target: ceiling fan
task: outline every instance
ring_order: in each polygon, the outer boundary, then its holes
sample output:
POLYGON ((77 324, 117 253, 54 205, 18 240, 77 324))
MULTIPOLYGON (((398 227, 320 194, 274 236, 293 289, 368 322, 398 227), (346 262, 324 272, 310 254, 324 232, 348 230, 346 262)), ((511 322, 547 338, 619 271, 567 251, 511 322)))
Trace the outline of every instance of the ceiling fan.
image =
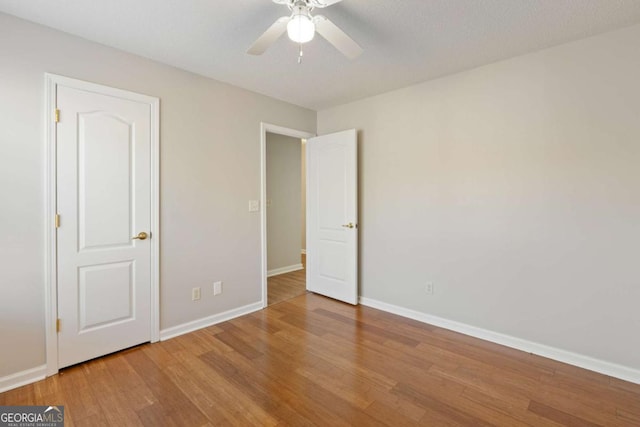
MULTIPOLYGON (((349 59, 353 59, 357 57, 363 52, 362 48, 345 33, 327 18, 321 15, 312 16, 311 12, 316 8, 326 8, 343 0, 272 0, 277 4, 286 5, 291 12, 291 16, 285 16, 280 18, 260 36, 248 50, 247 53, 253 55, 261 55, 286 31, 290 39, 301 46, 313 39, 316 32, 324 38, 349 59)), ((302 55, 302 51, 300 47, 299 63, 302 55)))

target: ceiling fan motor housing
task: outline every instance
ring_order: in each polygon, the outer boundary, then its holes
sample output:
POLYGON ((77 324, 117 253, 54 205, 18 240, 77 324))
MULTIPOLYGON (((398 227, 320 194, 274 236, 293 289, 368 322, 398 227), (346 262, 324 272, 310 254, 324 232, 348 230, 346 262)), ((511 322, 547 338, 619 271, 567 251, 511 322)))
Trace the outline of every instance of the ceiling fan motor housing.
POLYGON ((301 0, 296 2, 292 9, 292 14, 289 22, 287 25, 287 31, 290 39, 300 44, 309 42, 314 38, 315 32, 315 25, 310 14, 310 7, 308 6, 306 1, 301 0))

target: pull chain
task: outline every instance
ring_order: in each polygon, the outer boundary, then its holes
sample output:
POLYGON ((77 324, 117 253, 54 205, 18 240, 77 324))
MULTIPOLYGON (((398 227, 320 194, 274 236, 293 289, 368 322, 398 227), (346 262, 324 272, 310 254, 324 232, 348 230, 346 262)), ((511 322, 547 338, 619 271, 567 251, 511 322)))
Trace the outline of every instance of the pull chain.
POLYGON ((302 63, 303 55, 302 44, 299 44, 299 52, 298 61, 297 59, 298 64, 300 64, 302 63))

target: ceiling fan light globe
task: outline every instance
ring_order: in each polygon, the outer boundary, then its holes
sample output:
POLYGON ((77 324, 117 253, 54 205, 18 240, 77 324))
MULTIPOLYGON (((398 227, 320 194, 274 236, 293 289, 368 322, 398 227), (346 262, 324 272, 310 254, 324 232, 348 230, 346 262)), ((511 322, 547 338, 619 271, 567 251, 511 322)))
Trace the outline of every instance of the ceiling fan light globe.
POLYGON ((287 29, 288 37, 293 41, 297 43, 306 43, 312 40, 315 34, 315 25, 308 15, 300 14, 296 14, 291 19, 287 25, 287 29))

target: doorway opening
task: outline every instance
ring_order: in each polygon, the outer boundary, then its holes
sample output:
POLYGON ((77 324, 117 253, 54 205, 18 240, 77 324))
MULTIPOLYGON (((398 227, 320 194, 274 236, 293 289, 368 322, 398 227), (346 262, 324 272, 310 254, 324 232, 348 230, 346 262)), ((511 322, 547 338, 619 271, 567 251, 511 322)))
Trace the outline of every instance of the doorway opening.
POLYGON ((263 306, 275 304, 306 293, 306 203, 305 199, 306 191, 305 140, 313 135, 309 133, 262 123, 261 144, 262 180, 261 203, 262 248, 262 272, 263 306))

